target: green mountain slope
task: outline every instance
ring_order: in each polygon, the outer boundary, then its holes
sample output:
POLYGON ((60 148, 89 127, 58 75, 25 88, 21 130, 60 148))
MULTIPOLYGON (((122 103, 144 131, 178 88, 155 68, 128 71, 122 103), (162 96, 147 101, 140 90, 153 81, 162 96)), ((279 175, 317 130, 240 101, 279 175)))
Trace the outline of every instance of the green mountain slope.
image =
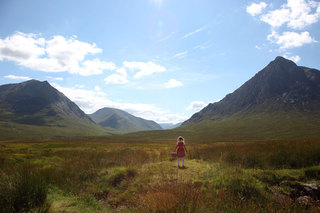
POLYGON ((186 121, 182 125, 178 130, 188 132, 192 132, 205 140, 244 140, 289 139, 316 138, 320 138, 320 71, 304 67, 300 67, 291 61, 281 57, 277 57, 274 61, 270 62, 267 66, 239 88, 220 101, 209 105, 186 121))
POLYGON ((93 122, 94 121, 98 124, 103 127, 111 128, 122 133, 126 133, 133 132, 148 130, 160 130, 162 129, 160 125, 155 122, 150 120, 146 120, 138 117, 136 117, 122 110, 111 108, 103 108, 88 116, 92 118, 93 122))
POLYGON ((194 115, 179 127, 172 130, 141 132, 113 137, 119 140, 141 141, 145 140, 150 141, 175 141, 180 134, 185 137, 186 141, 202 142, 221 141, 246 141, 271 140, 320 139, 320 71, 310 68, 297 66, 294 62, 278 56, 274 61, 270 62, 267 66, 236 90, 217 103, 212 103, 194 115))
POLYGON ((60 92, 54 88, 47 82, 42 82, 34 80, 30 80, 19 84, 9 84, 0 86, 0 126, 1 138, 36 138, 67 136, 106 135, 107 131, 103 129, 92 121, 79 107, 60 92))

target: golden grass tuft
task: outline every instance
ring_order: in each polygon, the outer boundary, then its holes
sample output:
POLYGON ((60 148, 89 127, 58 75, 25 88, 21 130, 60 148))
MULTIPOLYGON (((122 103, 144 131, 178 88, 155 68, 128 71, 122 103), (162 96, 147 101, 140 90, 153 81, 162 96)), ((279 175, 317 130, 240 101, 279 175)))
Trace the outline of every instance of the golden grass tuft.
POLYGON ((178 201, 175 195, 171 193, 165 192, 152 192, 154 193, 150 193, 143 195, 140 196, 140 200, 142 207, 146 209, 147 211, 156 212, 168 212, 174 209, 178 202, 178 201))

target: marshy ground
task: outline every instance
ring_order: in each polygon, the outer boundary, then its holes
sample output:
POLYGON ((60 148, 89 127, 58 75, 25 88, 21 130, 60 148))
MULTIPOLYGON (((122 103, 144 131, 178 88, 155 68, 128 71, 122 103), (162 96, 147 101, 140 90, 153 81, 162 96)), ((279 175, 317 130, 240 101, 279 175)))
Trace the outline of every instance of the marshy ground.
POLYGON ((315 188, 312 195, 304 191, 304 184, 310 184, 314 187, 318 187, 320 175, 320 141, 278 141, 211 143, 187 143, 188 152, 185 161, 186 169, 178 169, 176 159, 171 159, 170 154, 174 147, 175 142, 139 143, 102 141, 103 139, 80 140, 76 139, 55 141, 37 141, 1 142, 0 147, 0 205, 3 212, 25 211, 44 212, 200 212, 316 212, 320 210, 318 192, 315 188))

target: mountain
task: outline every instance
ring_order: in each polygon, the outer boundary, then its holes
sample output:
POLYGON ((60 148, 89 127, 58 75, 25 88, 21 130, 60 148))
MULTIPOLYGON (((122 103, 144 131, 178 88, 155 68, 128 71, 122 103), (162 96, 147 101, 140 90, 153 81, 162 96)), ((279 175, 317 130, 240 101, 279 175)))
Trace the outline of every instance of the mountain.
POLYGON ((211 139, 224 140, 244 140, 248 139, 259 140, 269 139, 304 138, 320 138, 320 72, 319 70, 298 66, 293 62, 282 57, 277 57, 253 77, 232 93, 228 95, 219 102, 210 104, 199 112, 195 114, 188 120, 183 123, 179 130, 188 130, 206 135, 211 139))
POLYGON ((107 132, 93 122, 91 118, 86 115, 76 104, 71 101, 63 94, 54 88, 46 81, 42 82, 35 80, 28 81, 16 84, 9 84, 0 86, 0 126, 1 138, 24 137, 24 138, 41 137, 70 136, 99 135, 107 134, 105 133, 107 132))
POLYGON ((122 110, 117 109, 113 108, 107 108, 107 107, 99 110, 94 113, 89 115, 89 117, 98 124, 103 127, 111 128, 119 132, 124 133, 135 132, 139 131, 152 130, 160 130, 162 129, 160 125, 155 122, 150 120, 146 120, 138 117, 136 117, 122 110))
POLYGON ((158 124, 163 128, 161 129, 173 129, 178 127, 183 123, 181 122, 176 124, 170 123, 162 123, 158 124))

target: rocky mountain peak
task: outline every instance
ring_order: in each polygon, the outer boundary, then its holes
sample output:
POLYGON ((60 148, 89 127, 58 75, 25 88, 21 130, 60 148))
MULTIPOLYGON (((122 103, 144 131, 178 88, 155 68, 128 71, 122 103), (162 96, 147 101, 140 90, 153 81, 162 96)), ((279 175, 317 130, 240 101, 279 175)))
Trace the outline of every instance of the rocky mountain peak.
POLYGON ((236 113, 250 113, 260 111, 295 110, 305 111, 314 109, 320 102, 320 72, 317 70, 298 66, 293 62, 282 57, 278 56, 253 77, 232 93, 228 95, 218 103, 210 104, 198 113, 194 114, 186 123, 191 122, 198 122, 208 118, 215 119, 236 113))

